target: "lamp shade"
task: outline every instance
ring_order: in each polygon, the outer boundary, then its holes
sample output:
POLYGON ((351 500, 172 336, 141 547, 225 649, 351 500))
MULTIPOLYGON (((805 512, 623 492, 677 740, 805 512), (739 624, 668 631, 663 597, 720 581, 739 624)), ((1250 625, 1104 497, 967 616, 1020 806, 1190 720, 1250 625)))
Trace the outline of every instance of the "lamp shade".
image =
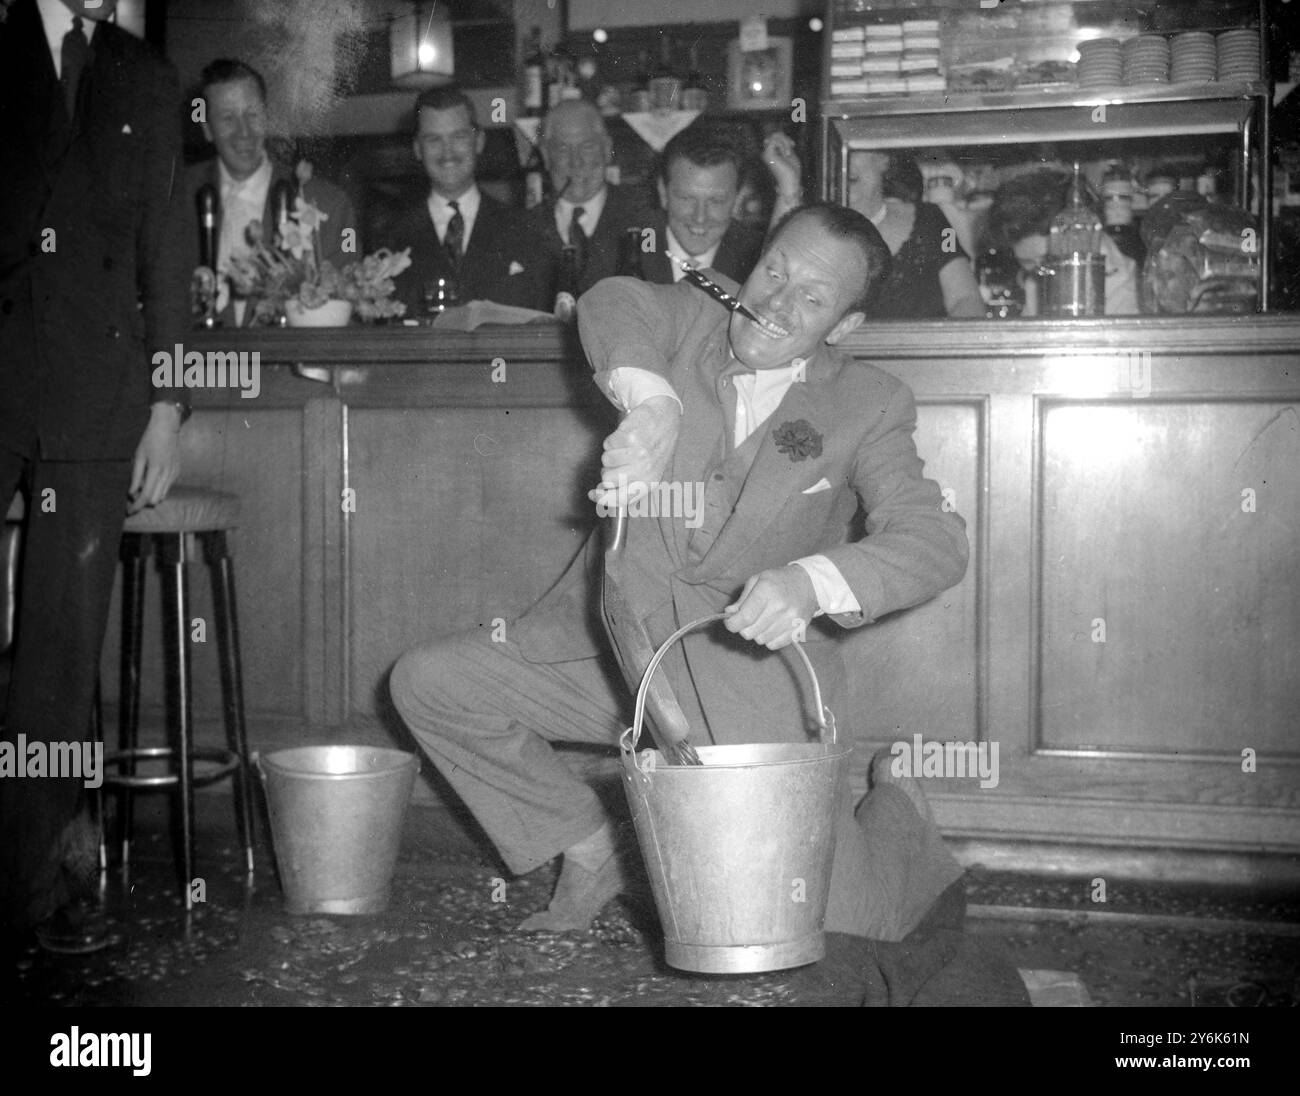
POLYGON ((393 86, 405 88, 424 88, 449 83, 454 77, 454 59, 451 21, 446 3, 412 3, 410 12, 392 18, 390 27, 391 79, 393 86))

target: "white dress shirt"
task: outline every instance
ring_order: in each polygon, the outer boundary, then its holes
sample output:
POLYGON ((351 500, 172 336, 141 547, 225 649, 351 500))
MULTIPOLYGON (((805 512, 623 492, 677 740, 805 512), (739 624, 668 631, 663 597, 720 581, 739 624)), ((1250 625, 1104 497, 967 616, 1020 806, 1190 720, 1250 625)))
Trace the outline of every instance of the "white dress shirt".
MULTIPOLYGON (((711 268, 714 262, 721 243, 721 239, 709 249, 697 255, 691 255, 682 247, 669 226, 666 231, 666 237, 667 249, 673 253, 688 260, 700 269, 711 268)), ((670 261, 669 265, 674 283, 681 280, 686 272, 676 263, 670 261)))
MULTIPOLYGON (((595 232, 608 197, 608 188, 602 187, 598 194, 588 201, 581 204, 583 214, 579 222, 589 239, 595 232)), ((555 211, 555 221, 557 232, 564 243, 570 242, 569 234, 573 213, 576 205, 563 198, 556 202, 555 211)))
POLYGON ((447 230, 454 213, 450 206, 450 201, 455 200, 464 223, 461 251, 462 256, 467 252, 473 228, 481 202, 481 195, 476 183, 454 199, 448 199, 435 192, 431 192, 427 201, 428 211, 440 243, 444 243, 447 230))
POLYGON ((264 155, 261 165, 247 178, 237 181, 230 173, 218 158, 218 179, 220 192, 221 230, 218 245, 218 266, 220 269, 232 255, 245 255, 251 251, 245 237, 247 226, 253 221, 262 221, 274 170, 269 159, 264 155))
MULTIPOLYGON (((62 46, 64 37, 73 27, 74 13, 60 0, 37 0, 37 5, 47 41, 53 60, 56 75, 61 79, 62 46)), ((88 42, 92 41, 98 22, 82 15, 82 31, 88 42)))
MULTIPOLYGON (((756 371, 751 374, 740 374, 733 378, 736 396, 734 445, 739 446, 769 418, 780 404, 792 384, 805 379, 806 359, 794 358, 789 366, 756 371)), ((818 554, 792 561, 808 574, 812 582, 819 608, 815 615, 861 612, 861 606, 839 569, 825 556, 818 554)), ((625 412, 656 396, 669 396, 680 405, 681 401, 669 383, 655 372, 623 366, 609 372, 608 395, 625 412)))

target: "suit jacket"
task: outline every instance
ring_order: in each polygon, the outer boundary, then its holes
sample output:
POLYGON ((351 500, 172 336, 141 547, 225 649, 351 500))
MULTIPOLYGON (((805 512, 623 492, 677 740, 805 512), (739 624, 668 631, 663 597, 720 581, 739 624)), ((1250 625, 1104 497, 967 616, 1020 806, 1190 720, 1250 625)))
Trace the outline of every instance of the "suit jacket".
MULTIPOLYGON (((831 618, 841 628, 857 627, 926 600, 962 578, 969 551, 961 517, 942 511, 940 488, 925 476, 913 442, 916 409, 910 390, 894 377, 823 345, 808 361, 805 382, 792 384, 779 407, 759 429, 758 450, 752 463, 727 483, 720 463, 725 420, 717 379, 728 360, 727 311, 690 285, 654 286, 626 277, 603 282, 580 300, 577 313, 584 347, 602 388, 612 367, 628 366, 652 370, 668 379, 685 407, 667 480, 735 497, 702 558, 691 550, 691 532, 681 514, 630 519, 625 554, 629 602, 646 623, 656 644, 682 623, 723 610, 752 575, 819 553, 834 563, 861 605, 861 612, 831 618), (822 453, 799 461, 777 448, 773 433, 780 425, 803 420, 822 436, 822 453), (856 543, 848 541, 848 528, 859 502, 866 513, 866 536, 856 543)), ((813 715, 805 670, 787 651, 769 652, 716 626, 683 640, 683 656, 667 674, 692 721, 703 719, 714 742, 777 741, 800 737, 813 715)), ((598 614, 601 538, 595 533, 554 589, 517 622, 514 634, 527 658, 544 662, 590 657, 606 647, 598 614)), ((844 732, 844 671, 830 627, 809 627, 807 651, 844 732)))
MULTIPOLYGON (((657 213, 632 190, 609 183, 605 205, 595 231, 589 236, 587 256, 583 269, 579 272, 578 295, 584 293, 600 280, 617 274, 621 246, 628 228, 643 228, 653 223, 657 213)), ((529 210, 528 216, 535 231, 543 240, 557 276, 560 270, 560 256, 566 241, 562 240, 555 222, 555 200, 551 199, 529 210)), ((550 295, 553 300, 557 286, 552 285, 550 295)))
POLYGON ((507 205, 480 191, 480 206, 457 273, 438 237, 424 200, 395 217, 384 231, 384 245, 396 251, 411 247, 411 266, 396 278, 396 296, 406 304, 408 317, 422 316, 425 308, 423 293, 425 283, 438 278, 456 278, 460 305, 479 299, 550 312, 554 302, 550 288, 555 276, 541 242, 534 236, 523 211, 507 205))
MULTIPOLYGON (((352 201, 343 190, 328 180, 314 175, 300 190, 303 198, 317 206, 327 218, 322 227, 320 244, 321 256, 340 267, 365 256, 352 201), (344 251, 344 232, 352 231, 350 250, 344 251)), ((186 271, 191 272, 200 263, 201 237, 197 209, 197 195, 201 185, 210 184, 218 191, 218 205, 214 239, 220 239, 223 212, 220 203, 220 175, 217 158, 189 166, 185 174, 182 204, 188 223, 182 238, 186 256, 186 271)), ((294 179, 293 170, 277 163, 273 169, 261 220, 263 241, 269 246, 273 244, 278 227, 272 201, 276 182, 294 179)), ((221 316, 226 323, 233 323, 233 306, 229 302, 221 316)), ((246 310, 245 323, 252 322, 252 308, 246 310)))
MULTIPOLYGON (((739 283, 743 283, 755 266, 762 252, 764 234, 752 227, 733 221, 721 239, 711 269, 739 283)), ((650 226, 655 229, 656 248, 653 252, 643 253, 641 259, 643 280, 663 285, 673 284, 672 265, 666 255, 667 225, 665 217, 661 212, 650 226)))
POLYGON ((77 116, 70 119, 34 0, 15 0, 0 31, 0 308, 0 445, 35 430, 43 455, 56 459, 123 459, 133 455, 146 423, 151 399, 184 398, 184 392, 151 387, 151 352, 172 349, 186 328, 187 283, 176 239, 179 206, 173 185, 181 154, 180 96, 176 71, 148 46, 110 23, 97 23, 82 80, 77 116))

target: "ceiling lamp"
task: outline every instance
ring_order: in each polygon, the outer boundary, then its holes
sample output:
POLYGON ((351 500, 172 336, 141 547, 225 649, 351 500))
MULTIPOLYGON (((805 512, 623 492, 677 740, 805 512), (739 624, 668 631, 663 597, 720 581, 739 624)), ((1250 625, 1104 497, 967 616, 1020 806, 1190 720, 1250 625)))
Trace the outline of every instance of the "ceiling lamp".
POLYGON ((454 77, 454 63, 451 21, 447 3, 412 3, 411 12, 393 17, 390 25, 391 81, 394 86, 405 88, 426 88, 451 82, 454 77))

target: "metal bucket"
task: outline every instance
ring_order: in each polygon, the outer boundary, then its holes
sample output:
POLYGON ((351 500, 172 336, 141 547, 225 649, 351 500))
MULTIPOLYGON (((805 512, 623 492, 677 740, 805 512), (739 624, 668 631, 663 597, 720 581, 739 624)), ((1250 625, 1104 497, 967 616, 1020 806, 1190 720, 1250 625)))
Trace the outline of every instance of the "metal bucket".
POLYGON ((623 781, 665 937, 666 961, 678 969, 710 973, 733 973, 777 970, 816 962, 825 956, 823 932, 834 850, 836 813, 846 786, 851 747, 836 744, 833 716, 822 706, 819 683, 800 644, 793 645, 811 675, 822 734, 821 743, 778 743, 700 747, 700 766, 668 765, 658 750, 635 751, 644 716, 647 685, 669 647, 686 632, 722 618, 711 615, 680 628, 656 651, 639 688, 634 724, 620 738, 623 781))
POLYGON ((390 748, 337 745, 284 749, 259 757, 259 768, 266 793, 276 858, 288 913, 370 914, 387 908, 403 822, 419 766, 416 755, 390 748))
POLYGON ((1076 254, 1068 258, 1049 259, 1042 271, 1044 286, 1044 315, 1048 317, 1063 317, 1078 318, 1104 315, 1105 258, 1101 255, 1084 255, 1076 254))

